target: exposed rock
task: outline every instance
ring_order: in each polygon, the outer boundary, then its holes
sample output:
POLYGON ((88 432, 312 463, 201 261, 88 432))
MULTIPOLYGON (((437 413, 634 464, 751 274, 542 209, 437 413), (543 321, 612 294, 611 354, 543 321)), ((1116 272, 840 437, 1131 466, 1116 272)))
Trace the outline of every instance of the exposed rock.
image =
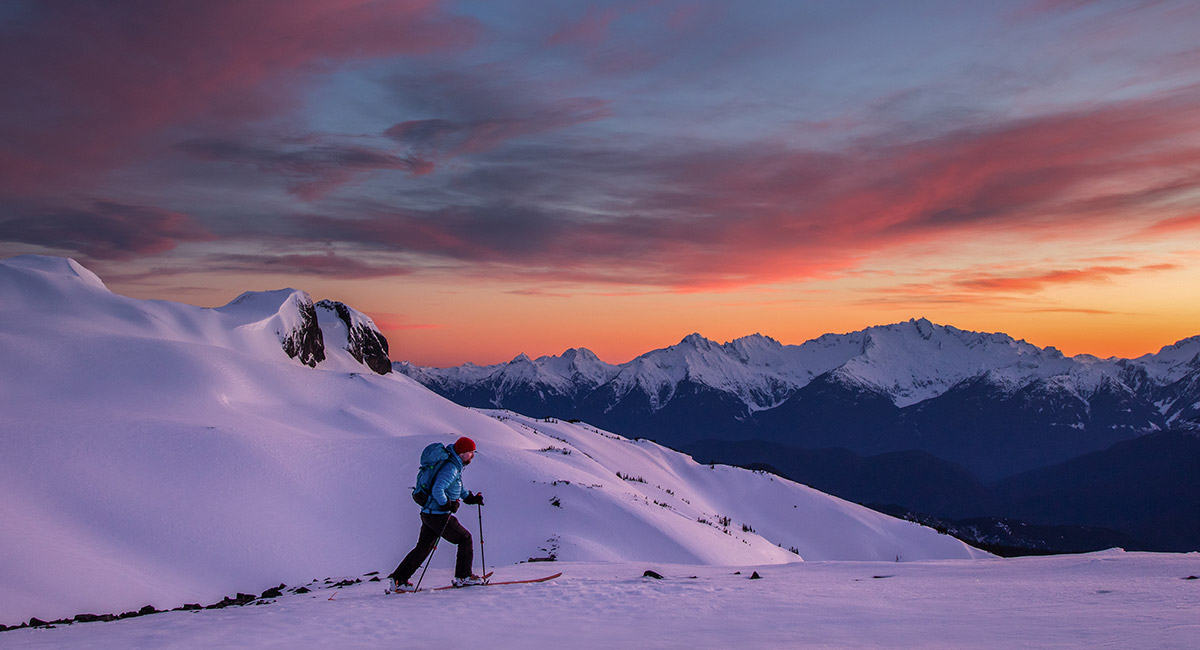
POLYGON ((226 597, 221 601, 205 608, 206 609, 221 609, 232 606, 240 606, 248 604, 258 599, 255 595, 251 594, 238 593, 235 598, 226 597))
POLYGON ((301 298, 298 294, 296 305, 299 310, 299 323, 289 332, 280 332, 283 348, 289 357, 296 358, 312 368, 325 359, 325 351, 323 335, 319 325, 313 302, 305 293, 301 298))
POLYGON ((262 593, 261 598, 266 599, 273 598, 277 598, 281 596, 283 591, 286 587, 286 585, 281 583, 278 587, 272 588, 267 590, 262 593))
POLYGON ((356 360, 365 365, 378 374, 389 374, 392 370, 387 340, 368 317, 338 301, 322 300, 315 306, 335 313, 345 326, 347 333, 345 348, 356 360))

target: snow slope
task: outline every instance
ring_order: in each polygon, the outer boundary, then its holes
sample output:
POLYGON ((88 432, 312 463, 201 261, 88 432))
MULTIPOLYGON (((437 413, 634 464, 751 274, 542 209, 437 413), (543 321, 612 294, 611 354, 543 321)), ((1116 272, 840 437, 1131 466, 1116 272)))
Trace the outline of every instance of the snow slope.
MULTIPOLYGON (((281 349, 297 304, 313 304, 307 294, 292 290, 248 294, 218 310, 117 296, 74 260, 22 256, 0 262, 0 556, 0 624, 136 609, 148 604, 165 609, 322 576, 390 571, 415 540, 417 517, 408 495, 421 447, 465 433, 476 439, 481 452, 466 474, 467 487, 486 492, 486 560, 497 567, 551 554, 564 561, 647 561, 707 565, 772 565, 806 560, 915 560, 980 557, 984 554, 951 538, 767 475, 722 466, 708 467, 650 442, 632 441, 577 423, 537 421, 506 412, 482 412, 458 407, 403 375, 373 373, 340 345, 326 345, 325 359, 312 368, 281 349)), ((434 559, 435 571, 450 566, 452 552, 434 559)))
MULTIPOLYGON (((750 568, 632 563, 525 565, 500 569, 506 578, 544 575, 551 568, 565 573, 552 583, 383 596, 378 583, 365 582, 340 589, 326 588, 306 594, 286 593, 269 605, 191 612, 173 612, 108 623, 80 623, 48 629, 23 629, 0 633, 0 646, 16 649, 61 648, 476 648, 526 650, 531 648, 614 649, 736 648, 774 650, 782 648, 875 648, 1176 650, 1193 649, 1200 634, 1200 580, 1185 580, 1200 573, 1200 555, 1106 552, 1077 556, 907 563, 851 562, 806 563, 757 567, 762 579, 748 580, 750 568), (641 576, 648 568, 666 576, 661 581, 641 576)), ((430 578, 445 582, 450 573, 431 571, 430 578)))

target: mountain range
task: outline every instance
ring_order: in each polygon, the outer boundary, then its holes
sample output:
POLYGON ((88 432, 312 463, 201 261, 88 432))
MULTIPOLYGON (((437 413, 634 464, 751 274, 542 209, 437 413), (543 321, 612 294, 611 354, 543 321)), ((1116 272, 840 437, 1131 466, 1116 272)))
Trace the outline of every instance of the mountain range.
POLYGON ((720 344, 693 333, 674 346, 652 351, 620 365, 606 364, 585 348, 533 360, 524 354, 503 365, 432 368, 397 362, 393 367, 448 398, 470 406, 504 407, 528 414, 575 418, 679 448, 703 440, 765 440, 803 448, 843 447, 861 455, 918 449, 963 466, 982 478, 993 479, 1060 462, 1150 432, 1171 429, 1200 429, 1200 337, 1190 338, 1138 359, 1100 359, 1086 355, 1067 357, 1054 348, 1041 348, 1003 334, 971 332, 919 319, 842 334, 828 334, 800 345, 784 345, 760 333, 720 344))
POLYGON ((1089 527, 1067 546, 1051 538, 1035 545, 1037 551, 1106 548, 1113 539, 1151 550, 1200 550, 1200 535, 1193 513, 1200 498, 1200 386, 1200 337, 1188 338, 1136 359, 1070 356, 998 333, 978 333, 916 319, 845 334, 828 334, 799 345, 785 345, 758 333, 720 345, 697 334, 619 365, 606 364, 585 348, 531 360, 526 354, 499 365, 432 368, 397 362, 393 367, 459 404, 508 408, 529 414, 578 419, 629 435, 644 437, 692 454, 698 459, 769 470, 859 503, 872 503, 886 511, 947 518, 1020 517, 1029 525, 1089 527))

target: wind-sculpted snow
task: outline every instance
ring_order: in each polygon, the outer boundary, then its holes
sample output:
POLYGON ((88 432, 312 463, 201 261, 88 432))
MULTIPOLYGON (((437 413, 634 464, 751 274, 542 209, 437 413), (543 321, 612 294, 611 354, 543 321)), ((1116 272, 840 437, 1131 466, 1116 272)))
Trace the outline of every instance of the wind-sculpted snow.
POLYGON ((318 317, 311 297, 305 292, 292 289, 262 292, 246 292, 218 311, 249 321, 239 328, 273 331, 287 355, 312 368, 326 359, 323 333, 318 323, 318 317))
MULTIPOLYGON (((218 310, 115 296, 68 262, 0 261, 0 469, 0 623, 12 625, 35 616, 47 621, 84 612, 103 613, 217 602, 231 593, 258 591, 281 583, 302 584, 317 576, 390 572, 416 539, 418 519, 409 495, 421 448, 466 434, 478 441, 479 454, 465 475, 466 486, 486 493, 486 556, 491 567, 551 556, 564 561, 646 561, 717 565, 769 565, 811 560, 908 560, 979 557, 982 553, 936 531, 889 517, 769 475, 721 466, 708 466, 650 442, 632 441, 581 423, 536 420, 506 412, 478 412, 445 400, 404 375, 370 373, 345 350, 329 344, 326 359, 313 369, 281 352, 277 331, 297 324, 281 306, 308 297, 300 291, 248 295, 218 310)), ((454 553, 440 551, 431 571, 445 571, 454 553)))

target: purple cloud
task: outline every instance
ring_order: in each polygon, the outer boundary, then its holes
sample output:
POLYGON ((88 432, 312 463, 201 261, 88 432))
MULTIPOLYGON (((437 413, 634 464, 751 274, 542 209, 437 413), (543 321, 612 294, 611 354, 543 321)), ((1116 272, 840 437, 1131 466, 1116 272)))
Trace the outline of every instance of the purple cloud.
POLYGON ((152 207, 129 205, 97 200, 86 208, 64 208, 29 213, 25 216, 0 219, 0 239, 77 252, 95 259, 112 260, 126 260, 142 255, 157 255, 173 249, 181 242, 213 241, 217 237, 186 214, 152 207))

